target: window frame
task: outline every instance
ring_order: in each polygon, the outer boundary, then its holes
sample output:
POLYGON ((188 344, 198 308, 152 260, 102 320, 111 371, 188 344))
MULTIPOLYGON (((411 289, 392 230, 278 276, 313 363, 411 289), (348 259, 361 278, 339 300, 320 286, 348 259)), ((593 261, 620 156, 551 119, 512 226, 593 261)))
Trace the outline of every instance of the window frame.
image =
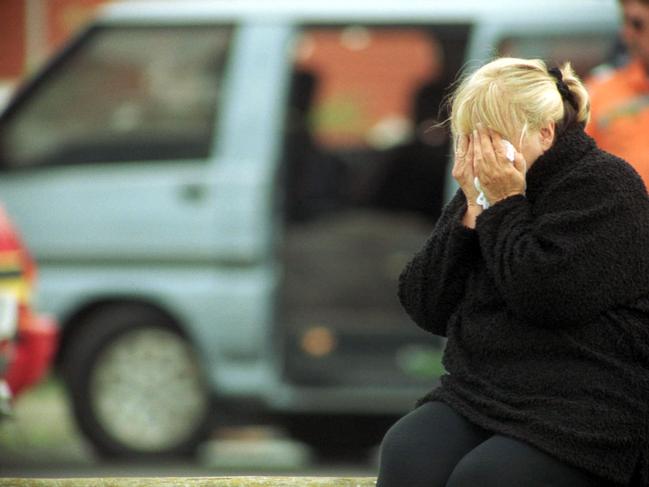
POLYGON ((4 157, 2 134, 22 109, 53 77, 57 76, 60 70, 96 36, 106 31, 125 29, 134 29, 151 30, 168 28, 175 29, 201 29, 212 28, 227 29, 228 45, 223 57, 222 70, 219 74, 223 88, 227 90, 233 57, 233 52, 236 48, 236 38, 239 27, 235 21, 230 20, 222 23, 203 23, 199 22, 183 23, 122 23, 94 24, 83 30, 37 70, 35 75, 19 85, 11 101, 0 114, 0 172, 36 170, 40 168, 71 167, 70 166, 82 167, 87 164, 92 165, 125 165, 135 162, 139 164, 172 163, 185 159, 206 162, 212 159, 218 148, 217 142, 224 110, 224 96, 217 96, 213 114, 211 130, 208 144, 209 148, 207 156, 202 158, 182 157, 163 159, 153 158, 94 161, 88 163, 59 161, 40 164, 19 165, 13 164, 4 157))

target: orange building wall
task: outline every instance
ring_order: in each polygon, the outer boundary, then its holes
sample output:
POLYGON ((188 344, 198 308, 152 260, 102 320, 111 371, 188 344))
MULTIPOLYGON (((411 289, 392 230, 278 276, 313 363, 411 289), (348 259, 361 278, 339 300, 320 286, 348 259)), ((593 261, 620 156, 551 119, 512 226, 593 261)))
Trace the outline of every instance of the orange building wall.
POLYGON ((5 79, 11 79, 20 77, 23 73, 26 55, 26 9, 24 0, 0 0, 0 80, 5 79))
POLYGON ((47 22, 48 26, 47 39, 49 48, 54 51, 71 36, 90 21, 91 21, 98 8, 108 0, 48 0, 47 22))
MULTIPOLYGON (((28 61, 36 60, 43 61, 55 51, 64 42, 93 18, 97 8, 111 0, 0 0, 0 81, 15 82, 27 74, 28 61), (36 9, 41 14, 35 19, 30 19, 28 15, 33 15, 36 9), (37 31, 38 39, 28 39, 28 35, 35 35, 33 30, 37 31), (30 47, 39 52, 27 52, 30 47), (29 6, 33 6, 31 13, 29 6)), ((30 70, 36 66, 29 66, 30 70)))

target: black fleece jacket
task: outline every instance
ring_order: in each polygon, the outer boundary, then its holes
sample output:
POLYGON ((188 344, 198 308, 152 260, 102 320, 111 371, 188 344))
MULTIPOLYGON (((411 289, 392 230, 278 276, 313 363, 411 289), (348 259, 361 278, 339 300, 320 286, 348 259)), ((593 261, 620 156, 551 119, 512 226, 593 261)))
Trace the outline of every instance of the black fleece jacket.
POLYGON ((467 203, 460 191, 447 206, 428 240, 403 271, 398 282, 401 304, 419 327, 448 339, 443 361, 446 371, 439 386, 419 402, 442 400, 474 423, 498 433, 521 439, 571 464, 618 484, 649 485, 649 198, 640 177, 627 163, 599 149, 580 127, 568 130, 528 170, 526 195, 513 196, 495 204, 478 217, 475 231, 461 224, 467 203))

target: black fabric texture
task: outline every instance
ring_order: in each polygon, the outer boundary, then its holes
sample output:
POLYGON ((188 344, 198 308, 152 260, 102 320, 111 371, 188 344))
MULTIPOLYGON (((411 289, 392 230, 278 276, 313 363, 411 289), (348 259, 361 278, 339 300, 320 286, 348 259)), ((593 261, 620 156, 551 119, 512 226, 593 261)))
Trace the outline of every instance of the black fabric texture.
POLYGON ((578 126, 569 129, 528 169, 526 194, 501 200, 478 217, 475 231, 462 226, 461 220, 467 205, 460 191, 446 207, 431 236, 400 274, 398 292, 402 305, 417 325, 428 331, 448 338, 443 360, 446 371, 438 387, 419 401, 441 400, 480 427, 524 441, 568 463, 619 484, 649 486, 648 448, 649 374, 649 198, 640 177, 626 162, 597 148, 593 140, 578 126))

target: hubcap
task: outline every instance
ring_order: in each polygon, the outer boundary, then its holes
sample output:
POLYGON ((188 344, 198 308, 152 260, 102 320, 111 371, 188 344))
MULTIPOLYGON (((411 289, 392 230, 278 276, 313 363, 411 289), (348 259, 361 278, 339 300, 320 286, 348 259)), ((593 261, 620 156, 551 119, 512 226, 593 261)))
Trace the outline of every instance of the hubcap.
POLYGON ((174 332, 154 327, 136 329, 120 336, 102 351, 92 372, 90 389, 93 408, 102 427, 112 438, 130 449, 146 452, 164 451, 180 444, 190 437, 204 417, 209 402, 206 388, 192 351, 186 342, 174 332))

